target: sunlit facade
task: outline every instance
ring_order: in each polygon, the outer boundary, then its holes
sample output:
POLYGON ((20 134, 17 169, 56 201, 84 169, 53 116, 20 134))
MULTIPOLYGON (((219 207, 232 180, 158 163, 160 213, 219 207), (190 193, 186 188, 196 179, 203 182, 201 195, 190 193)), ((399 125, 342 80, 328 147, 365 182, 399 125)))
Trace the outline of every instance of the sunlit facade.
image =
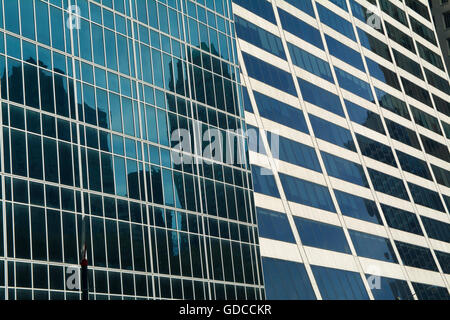
POLYGON ((265 0, 257 1, 235 0, 233 6, 244 90, 245 119, 249 128, 259 132, 258 143, 250 144, 250 150, 266 297, 267 299, 449 299, 450 281, 450 154, 448 149, 450 134, 450 91, 448 75, 437 40, 427 0, 265 0))
MULTIPOLYGON (((264 296, 249 166, 246 160, 244 136, 240 130, 244 125, 230 1, 140 0, 0 0, 0 23, 1 155, 0 299, 80 299, 80 289, 72 276, 80 262, 82 244, 87 243, 89 299, 260 299, 264 296), (182 128, 192 134, 192 141, 213 129, 224 134, 226 130, 235 132, 234 157, 244 161, 222 161, 199 152, 182 152, 182 162, 173 133, 182 128)), ((223 142, 222 149, 230 147, 223 142)))

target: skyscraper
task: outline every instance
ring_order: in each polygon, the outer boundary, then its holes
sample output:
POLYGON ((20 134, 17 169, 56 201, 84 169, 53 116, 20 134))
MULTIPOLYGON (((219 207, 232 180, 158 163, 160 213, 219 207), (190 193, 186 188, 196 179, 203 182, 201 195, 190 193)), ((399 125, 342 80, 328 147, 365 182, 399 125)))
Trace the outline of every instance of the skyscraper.
POLYGON ((441 49, 442 49, 443 57, 447 67, 447 71, 450 67, 450 3, 446 0, 436 0, 434 1, 430 1, 432 15, 441 49))
POLYGON ((88 263, 89 299, 139 299, 144 298, 185 299, 259 299, 264 297, 250 170, 245 152, 242 103, 230 1, 142 0, 0 0, 0 44, 1 134, 0 299, 80 299, 79 265, 86 251, 88 263), (217 148, 208 148, 208 142, 219 143, 217 148), (187 140, 180 140, 187 133, 187 140))
POLYGON ((254 139, 249 144, 266 298, 274 299, 450 299, 450 156, 448 148, 450 135, 450 101, 449 78, 439 48, 428 2, 423 0, 286 0, 256 1, 234 0, 233 9, 238 40, 238 55, 243 74, 245 118, 254 139))

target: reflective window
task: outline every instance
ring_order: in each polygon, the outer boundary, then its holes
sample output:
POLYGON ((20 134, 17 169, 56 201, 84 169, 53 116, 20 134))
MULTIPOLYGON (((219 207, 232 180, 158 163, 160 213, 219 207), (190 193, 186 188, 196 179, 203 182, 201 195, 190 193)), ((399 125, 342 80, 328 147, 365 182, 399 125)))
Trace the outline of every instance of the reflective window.
POLYGON ((298 19, 292 15, 281 9, 278 9, 280 19, 282 26, 284 30, 293 34, 294 35, 323 50, 324 48, 321 36, 319 30, 304 22, 298 19))
POLYGON ((254 190, 256 192, 275 197, 279 197, 279 193, 276 184, 273 174, 271 173, 271 169, 267 169, 253 165, 252 167, 252 171, 254 190))
POLYGON ((408 266, 425 269, 433 271, 437 271, 437 267, 431 254, 430 249, 422 247, 399 241, 395 241, 396 246, 399 252, 401 258, 404 264, 408 266))
POLYGON ((335 195, 340 208, 342 213, 347 216, 358 219, 382 225, 382 221, 376 205, 374 201, 360 197, 347 193, 338 190, 334 190, 335 195))
POLYGON ((357 255, 373 259, 390 262, 397 263, 397 259, 395 253, 389 240, 385 238, 353 230, 349 230, 350 235, 356 251, 357 255))
POLYGON ((303 264, 271 258, 263 257, 262 260, 264 275, 266 298, 272 300, 291 300, 316 299, 315 295, 307 275, 306 270, 303 264))
POLYGON ((369 168, 368 171, 373 184, 376 191, 382 192, 390 195, 396 197, 406 200, 409 200, 409 198, 402 180, 373 169, 369 168))
POLYGON ((327 90, 321 88, 305 80, 298 78, 299 85, 301 90, 303 99, 308 102, 316 105, 326 110, 334 113, 341 116, 344 116, 341 103, 339 97, 335 94, 327 90))
POLYGON ((334 82, 328 62, 319 58, 312 54, 288 42, 289 53, 290 52, 293 64, 314 74, 322 78, 331 82, 334 82))
POLYGON ((287 72, 269 64, 255 57, 243 52, 243 55, 248 74, 249 76, 290 94, 296 95, 296 91, 292 79, 291 74, 287 72))
POLYGON ((427 284, 412 282, 413 287, 418 298, 418 299, 423 300, 449 300, 450 296, 446 288, 438 286, 434 286, 427 284))
POLYGON ((423 235, 419 222, 415 214, 411 212, 390 206, 389 205, 381 204, 381 207, 387 222, 388 226, 392 228, 420 235, 423 235))
POLYGON ((279 37, 263 29, 240 17, 236 16, 235 21, 236 32, 238 37, 244 40, 249 42, 254 45, 279 57, 285 59, 285 55, 281 40, 279 37))
POLYGON ((426 162, 420 159, 416 158, 398 150, 396 152, 402 169, 406 171, 417 175, 429 180, 432 180, 432 178, 426 162))
POLYGON ((317 283, 323 299, 330 300, 368 300, 369 298, 359 273, 318 266, 312 266, 312 270, 314 274, 317 283))
POLYGON ((386 134, 385 133, 382 122, 380 116, 376 113, 366 109, 358 105, 347 100, 345 100, 345 103, 350 120, 361 125, 378 132, 382 134, 386 134))
POLYGON ((317 3, 317 8, 321 22, 332 28, 347 37, 355 41, 357 40, 354 33, 352 24, 347 20, 339 16, 319 3, 317 3))
POLYGON ((315 150, 311 147, 283 137, 267 131, 268 142, 272 145, 272 141, 278 145, 272 147, 273 152, 279 151, 279 155, 273 154, 274 158, 278 158, 281 160, 303 167, 319 172, 321 172, 321 170, 315 150))
POLYGON ((360 53, 345 45, 332 37, 325 35, 326 40, 328 49, 330 54, 341 60, 362 71, 365 72, 363 61, 360 53))
POLYGON ((396 168, 396 162, 391 148, 383 144, 359 134, 355 134, 362 153, 363 155, 382 162, 392 166, 396 168))
POLYGON ((365 174, 361 165, 345 159, 332 155, 328 153, 322 152, 322 157, 328 174, 333 177, 344 180, 348 182, 356 184, 364 187, 368 187, 368 183, 365 174))
POLYGON ((350 254, 351 252, 346 239, 342 228, 337 226, 294 216, 294 220, 303 245, 350 254))
POLYGON ((265 95, 258 92, 254 91, 255 100, 260 114, 260 116, 279 123, 286 126, 300 131, 306 133, 308 133, 306 122, 304 118, 303 111, 291 106, 265 95))
POLYGON ((256 211, 257 211, 258 226, 259 236, 262 237, 286 242, 295 243, 295 240, 290 227, 286 214, 281 213, 266 209, 257 207, 256 211))
POLYGON ((374 284, 371 290, 374 296, 375 300, 412 300, 413 296, 410 290, 406 281, 398 279, 376 276, 370 275, 366 275, 367 280, 370 286, 372 280, 374 284), (376 285, 379 280, 379 286, 376 285))
POLYGON ((283 188, 286 194, 287 199, 291 201, 321 209, 333 212, 335 212, 335 208, 332 202, 331 197, 327 188, 323 186, 304 180, 299 179, 291 176, 280 173, 280 177, 283 188))
POLYGON ((365 81, 361 80, 347 72, 342 70, 338 68, 335 68, 337 79, 341 88, 353 93, 369 101, 373 101, 373 97, 371 89, 369 84, 365 81))
POLYGON ((317 138, 322 139, 329 142, 352 151, 357 152, 350 132, 346 129, 327 121, 312 115, 310 115, 310 120, 314 131, 317 138))

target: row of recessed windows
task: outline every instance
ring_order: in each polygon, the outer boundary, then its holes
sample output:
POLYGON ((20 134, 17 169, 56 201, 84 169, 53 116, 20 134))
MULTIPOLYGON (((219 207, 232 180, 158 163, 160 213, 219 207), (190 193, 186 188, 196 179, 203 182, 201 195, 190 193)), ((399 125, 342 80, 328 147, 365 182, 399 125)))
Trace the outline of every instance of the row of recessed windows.
MULTIPOLYGON (((354 144, 350 134, 347 130, 317 117, 311 115, 311 122, 317 137, 349 149, 355 151, 354 144)), ((343 162, 347 160, 337 158, 330 155, 324 154, 325 164, 330 175, 353 183, 359 184, 363 186, 367 186, 367 182, 361 168, 355 168, 353 174, 351 169, 358 164, 331 164, 331 160, 343 162)), ((363 136, 359 135, 357 137, 363 154, 380 161, 396 166, 392 151, 388 147, 363 136)), ((381 175, 388 180, 377 179, 373 182, 376 190, 404 199, 408 199, 407 195, 402 182, 398 179, 377 171, 370 169, 375 178, 381 175), (385 182, 391 181, 393 185, 385 182)), ((426 165, 423 161, 398 151, 398 156, 402 169, 427 179, 431 179, 430 173, 426 165)), ((413 131, 398 124, 390 120, 386 120, 387 126, 392 138, 417 148, 421 149, 416 135, 413 131)), ((423 192, 414 192, 418 188, 413 187, 413 199, 418 203, 443 212, 443 207, 439 198, 435 196, 437 193, 427 189, 422 191, 429 193, 430 197, 423 198, 423 192)), ((440 150, 440 144, 434 141, 423 140, 428 142, 430 152, 437 154, 436 150, 440 150)), ((290 159, 283 154, 283 159, 298 165, 298 160, 290 159)))
MULTIPOLYGON (((343 231, 340 227, 316 221, 298 217, 294 217, 294 221, 299 235, 303 245, 350 254, 350 249, 343 231)), ((381 237, 360 232, 351 229, 349 233, 358 255, 369 258, 396 263, 398 262, 391 244, 388 239, 381 237)), ((279 213, 266 209, 258 208, 258 214, 261 220, 260 225, 260 236, 288 242, 295 243, 292 232, 285 214, 279 213)), ((429 249, 398 241, 394 241, 398 248, 401 258, 406 265, 421 268, 437 271, 429 249)), ((448 273, 449 268, 445 264, 450 259, 450 255, 440 251, 438 260, 444 265, 445 272, 448 273)), ((391 215, 388 221, 393 220, 391 215)))
MULTIPOLYGON (((149 297, 176 299, 208 299, 209 293, 206 283, 185 279, 147 276, 142 274, 90 269, 88 273, 88 279, 90 290, 90 299, 121 299, 121 295, 132 297, 136 296, 144 298, 149 297), (153 280, 155 285, 155 292, 153 292, 153 280)), ((8 272, 10 276, 8 280, 8 298, 12 300, 49 300, 80 300, 80 292, 64 290, 67 277, 64 268, 60 266, 35 263, 31 264, 22 262, 8 262, 8 272)), ((212 294, 214 299, 260 299, 260 292, 254 287, 217 283, 211 282, 212 294)), ((3 278, 5 266, 3 261, 0 261, 0 269, 2 273, 0 277, 0 299, 5 299, 5 290, 3 286, 5 282, 3 278)))
MULTIPOLYGON (((298 79, 304 100, 313 103, 337 114, 342 116, 342 108, 339 101, 332 93, 315 86, 304 80, 298 79), (317 91, 320 91, 330 98, 323 100, 318 99, 317 91)), ((340 84, 345 88, 369 100, 373 100, 372 95, 367 83, 354 77, 340 69, 336 69, 340 84)), ((377 88, 376 91, 381 106, 386 108, 408 119, 411 119, 405 103, 397 98, 377 88)), ((417 148, 420 148, 417 141, 412 134, 406 132, 410 129, 402 128, 401 126, 388 121, 388 127, 393 138, 411 145, 417 148), (404 130, 406 133, 399 134, 399 130, 404 130), (408 137, 412 137, 406 140, 401 137, 408 137)), ((415 90, 417 86, 405 79, 401 78, 406 90, 413 92, 415 96, 422 100, 422 97, 430 98, 427 92, 421 94, 415 90)), ((417 118, 417 109, 415 109, 415 118, 417 118)), ((435 119, 431 116, 427 117, 431 119, 435 119)), ((395 77, 396 83, 398 84, 397 78, 395 77)), ((348 54, 343 54, 343 56, 348 56, 348 54)), ((427 100, 429 104, 432 102, 427 100)), ((291 48, 295 48, 293 45, 291 48)))
MULTIPOLYGON (((350 217, 381 225, 383 224, 379 213, 374 201, 343 192, 338 190, 334 190, 339 206, 343 214, 350 217)), ((260 236, 264 237, 293 243, 295 242, 286 217, 284 214, 265 209, 259 208, 257 210, 260 236)), ((381 204, 382 211, 386 219, 387 225, 392 228, 419 235, 423 235, 418 219, 414 213, 384 204, 381 204)), ((421 217, 425 230, 430 238, 450 243, 450 238, 448 232, 450 229, 450 224, 437 220, 422 216, 421 217)))
MULTIPOLYGON (((371 101, 373 98, 368 84, 354 77, 337 68, 337 74, 339 78, 341 86, 371 101)), ((404 102, 386 93, 377 88, 377 93, 381 106, 390 108, 390 110, 410 119, 409 113, 404 102)), ((395 87, 400 89, 397 77, 393 72, 389 77, 390 71, 375 63, 368 58, 369 69, 374 76, 385 81, 395 87)), ((331 53, 348 61, 353 51, 356 55, 355 51, 341 44, 327 35, 327 40, 330 52, 331 53)), ((428 95, 425 91, 402 77, 402 81, 406 91, 417 99, 432 106, 428 95)), ((442 90, 447 90, 448 83, 426 69, 428 79, 437 86, 440 86, 442 90), (434 79, 432 82, 430 79, 434 79)), ((403 68, 407 69, 417 64, 397 51, 395 51, 397 63, 401 65, 401 61, 405 61, 403 68)), ((292 45, 289 44, 294 63, 301 66, 306 64, 302 61, 298 62, 297 56, 304 53, 292 45)), ((419 73, 415 72, 419 77, 424 78, 420 67, 416 67, 419 73)), ((332 105, 335 103, 327 104, 322 104, 315 102, 322 107, 332 105)), ((361 62, 359 67, 364 68, 359 53, 357 56, 361 62)), ((330 79, 326 72, 322 77, 330 79)), ((316 73, 321 73, 320 68, 316 68, 316 73)), ((320 90, 326 93, 327 92, 316 87, 316 90, 320 90)), ((352 61, 358 61, 358 59, 353 58, 352 61)), ((310 67, 308 71, 315 70, 310 67)), ((308 83, 302 79, 303 84, 308 83)), ((319 58, 315 58, 315 62, 319 58)))
MULTIPOLYGON (((266 291, 268 299, 290 299, 294 300, 303 299, 316 299, 315 295, 303 264, 294 262, 271 258, 263 257, 263 264, 266 283, 266 291)), ((358 273, 354 272, 312 265, 312 269, 313 275, 323 299, 349 299, 354 300, 369 299, 366 289, 364 287, 361 277, 358 273)), ((384 277, 379 277, 380 285, 371 286, 371 291, 375 299, 386 300, 412 300, 414 297, 410 290, 406 281, 402 280, 384 277)), ((433 286, 412 282, 414 290, 420 300, 445 300, 450 297, 445 287, 433 286)), ((367 282, 373 281, 373 276, 369 274, 365 274, 367 282)))

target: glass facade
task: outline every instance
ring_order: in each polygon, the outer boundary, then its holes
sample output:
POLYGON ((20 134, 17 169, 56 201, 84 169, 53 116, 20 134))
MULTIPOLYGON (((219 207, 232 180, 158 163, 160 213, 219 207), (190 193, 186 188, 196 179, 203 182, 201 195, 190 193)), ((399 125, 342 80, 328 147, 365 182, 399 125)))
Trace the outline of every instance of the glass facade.
POLYGON ((1 175, 0 264, 0 299, 80 299, 80 287, 71 287, 73 268, 80 264, 82 243, 87 245, 89 299, 260 299, 264 297, 251 177, 245 138, 240 129, 245 127, 231 3, 226 0, 0 0, 1 175), (231 139, 215 139, 221 143, 217 149, 233 156, 229 162, 201 151, 214 132, 224 137, 231 131, 231 139), (200 144, 199 148, 179 148, 176 132, 187 131, 191 139, 187 146, 200 144))
POLYGON ((449 253, 450 207, 448 134, 450 110, 449 80, 438 44, 428 2, 416 0, 268 0, 254 1, 234 0, 233 11, 239 25, 236 29, 244 90, 247 96, 244 100, 245 118, 250 128, 259 128, 257 148, 250 148, 264 278, 267 299, 450 299, 449 253))
POLYGON ((450 86, 428 4, 417 0, 0 0, 0 299, 80 300, 79 266, 85 252, 88 262, 89 299, 446 299, 450 299, 450 86))

